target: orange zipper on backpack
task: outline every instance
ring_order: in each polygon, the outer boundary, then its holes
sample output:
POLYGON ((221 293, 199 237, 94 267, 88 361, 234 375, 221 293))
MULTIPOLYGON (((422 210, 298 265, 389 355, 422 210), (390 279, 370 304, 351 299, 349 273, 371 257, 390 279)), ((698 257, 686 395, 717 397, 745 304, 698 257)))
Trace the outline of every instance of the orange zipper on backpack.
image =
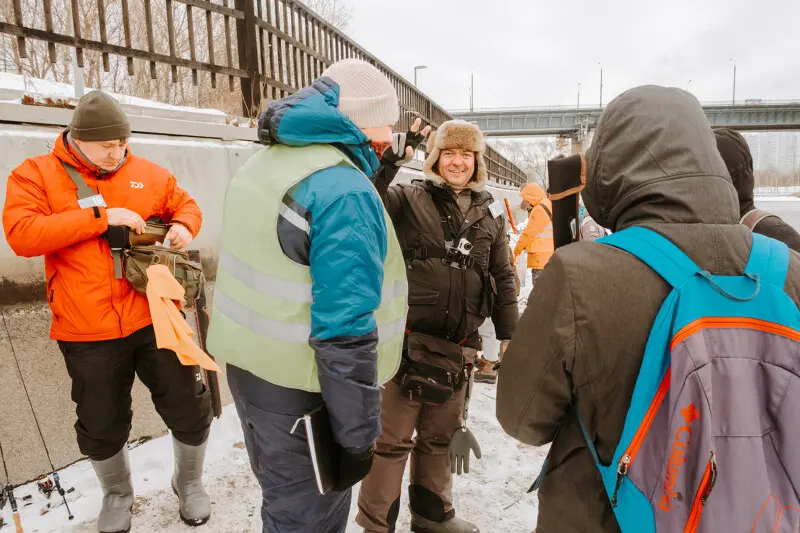
POLYGON ((670 385, 671 367, 668 368, 656 393, 654 398, 632 440, 625 452, 618 463, 617 475, 615 489, 611 501, 612 508, 617 505, 617 497, 621 484, 636 456, 654 420, 657 413, 667 394, 670 385))
POLYGON ((717 475, 717 467, 714 453, 712 452, 706 469, 701 481, 685 528, 683 533, 696 533, 699 526, 700 522, 706 502, 715 484, 717 475))

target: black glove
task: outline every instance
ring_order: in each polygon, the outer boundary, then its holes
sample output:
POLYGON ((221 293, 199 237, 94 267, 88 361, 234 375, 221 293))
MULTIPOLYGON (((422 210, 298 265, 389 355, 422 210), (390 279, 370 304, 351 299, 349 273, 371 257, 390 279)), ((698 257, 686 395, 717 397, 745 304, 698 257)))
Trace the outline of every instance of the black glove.
POLYGON ((366 477, 372 467, 375 445, 373 444, 367 451, 359 454, 352 454, 343 448, 340 456, 338 481, 331 490, 337 492, 341 492, 347 490, 366 477))
POLYGON ((425 138, 421 133, 409 131, 405 133, 397 133, 393 134, 392 145, 383 153, 381 161, 384 165, 389 166, 399 167, 406 163, 410 160, 406 153, 406 148, 411 147, 414 153, 425 138))

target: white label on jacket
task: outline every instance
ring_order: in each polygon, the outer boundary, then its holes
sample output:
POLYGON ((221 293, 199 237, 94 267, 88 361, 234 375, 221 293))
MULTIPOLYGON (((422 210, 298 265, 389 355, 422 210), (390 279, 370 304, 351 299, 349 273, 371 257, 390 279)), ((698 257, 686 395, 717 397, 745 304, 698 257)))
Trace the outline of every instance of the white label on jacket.
POLYGON ((503 207, 501 202, 502 201, 498 200, 489 205, 489 210, 493 217, 496 218, 500 217, 503 213, 503 207))
POLYGON ((106 204, 102 195, 98 194, 83 199, 79 199, 78 203, 80 208, 101 207, 106 207, 106 204))

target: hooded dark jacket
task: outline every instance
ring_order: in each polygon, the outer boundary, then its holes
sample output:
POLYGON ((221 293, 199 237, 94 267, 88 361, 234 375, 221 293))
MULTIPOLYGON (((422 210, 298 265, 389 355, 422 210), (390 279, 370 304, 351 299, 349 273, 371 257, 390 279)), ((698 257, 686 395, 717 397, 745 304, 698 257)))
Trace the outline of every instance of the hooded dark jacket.
MULTIPOLYGON (((609 465, 620 438, 652 324, 670 289, 666 282, 642 262, 623 251, 595 242, 580 242, 559 248, 541 275, 499 370, 496 416, 508 434, 527 444, 541 446, 551 442, 561 426, 552 448, 551 461, 540 492, 537 533, 618 533, 619 528, 575 415, 576 408, 595 443, 601 461, 609 465)), ((749 257, 753 234, 739 223, 737 195, 716 146, 714 135, 697 100, 683 90, 646 86, 630 90, 613 101, 601 116, 593 145, 587 154, 587 184, 583 196, 588 213, 602 226, 618 231, 636 225, 649 227, 671 240, 702 268, 719 275, 741 275, 749 257)), ((796 304, 800 298, 800 257, 793 252, 785 289, 796 304)), ((538 473, 530 469, 531 479, 538 473)))
MULTIPOLYGON (((738 194, 739 202, 740 217, 744 217, 749 212, 757 208, 754 203, 754 187, 755 183, 752 156, 748 145, 744 137, 739 132, 724 128, 715 130, 715 134, 719 151, 727 167, 738 194)), ((800 234, 791 226, 776 215, 770 215, 757 223, 753 231, 783 242, 793 250, 800 251, 800 234)))

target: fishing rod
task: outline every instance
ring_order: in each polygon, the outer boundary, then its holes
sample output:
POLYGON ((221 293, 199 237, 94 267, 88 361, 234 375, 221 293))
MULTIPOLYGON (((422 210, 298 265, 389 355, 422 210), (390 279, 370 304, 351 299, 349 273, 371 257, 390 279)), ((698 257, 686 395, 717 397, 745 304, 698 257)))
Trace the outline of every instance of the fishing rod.
MULTIPOLYGON (((0 443, 0 458, 2 458, 2 462, 6 478, 6 484, 5 488, 0 488, 0 511, 5 507, 6 501, 10 504, 12 515, 16 530, 16 533, 24 533, 18 508, 12 485, 9 482, 10 478, 2 447, 2 443, 0 443)), ((2 525, 2 520, 0 517, 0 525, 2 525)))
MULTIPOLYGON (((56 470, 48 449, 47 445, 26 385, 22 376, 21 368, 12 343, 11 346, 11 353, 18 371, 23 388, 28 402, 46 455, 51 469, 52 482, 55 489, 62 498, 64 504, 67 511, 69 520, 73 520, 74 516, 69 508, 66 497, 66 491, 61 487, 60 478, 56 470)), ((12 511, 17 529, 17 533, 23 533, 21 522, 17 509, 16 501, 13 495, 13 489, 11 485, 5 458, 2 452, 2 448, 0 445, 0 456, 2 456, 7 483, 6 489, 8 501, 12 506, 12 511)), ((0 314, 7 337, 10 341, 11 337, 9 328, 4 313, 0 312, 0 314)), ((42 486, 40 483, 39 487, 41 490, 42 486)), ((48 497, 50 493, 45 493, 48 497)))

